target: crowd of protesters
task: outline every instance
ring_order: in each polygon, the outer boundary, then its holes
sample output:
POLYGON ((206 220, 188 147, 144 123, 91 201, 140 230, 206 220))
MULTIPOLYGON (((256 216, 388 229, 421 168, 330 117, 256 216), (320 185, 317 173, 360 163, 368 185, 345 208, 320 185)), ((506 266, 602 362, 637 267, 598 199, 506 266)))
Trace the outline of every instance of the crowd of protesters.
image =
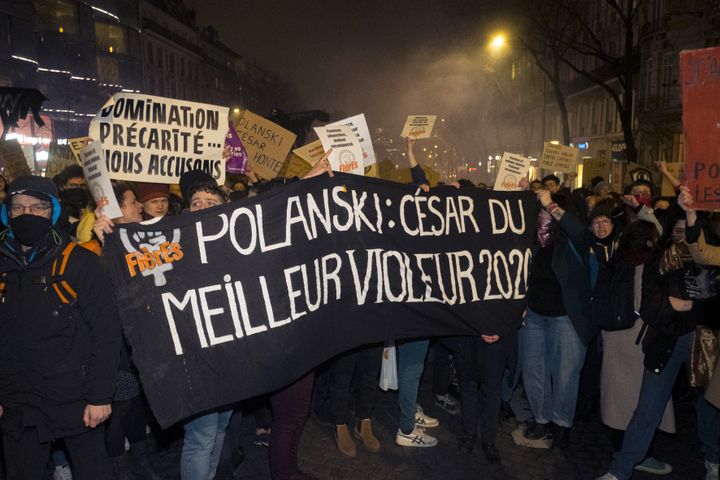
MULTIPOLYGON (((652 443, 656 430, 675 431, 671 392, 683 365, 696 395, 698 433, 705 457, 706 480, 717 480, 720 446, 720 379, 713 376, 720 353, 717 336, 720 251, 718 214, 695 211, 690 192, 659 163, 660 170, 677 189, 674 198, 658 197, 653 183, 638 179, 616 194, 605 179, 597 177, 574 191, 575 175, 548 175, 522 184, 538 194, 537 242, 529 275, 524 317, 516 335, 501 337, 490 331, 478 337, 396 339, 399 417, 394 443, 407 448, 435 447, 439 441, 427 431, 440 424, 418 404, 418 391, 429 349, 433 356, 433 403, 449 414, 461 416, 461 430, 457 432, 457 449, 467 454, 479 445, 489 463, 503 462, 495 444, 503 405, 522 388, 533 416, 518 427, 518 445, 568 448, 575 417, 597 405, 617 449, 602 480, 628 480, 635 470, 658 474, 670 473, 672 466, 653 456, 652 443), (456 378, 457 396, 449 394, 450 377, 456 378)), ((143 183, 112 182, 123 216, 111 219, 89 197, 82 169, 72 166, 53 179, 20 176, 9 184, 0 176, 3 230, 0 234, 0 419, 6 468, 9 479, 44 479, 50 462, 56 479, 129 478, 160 478, 147 460, 159 432, 146 402, 129 346, 123 341, 112 289, 103 267, 102 244, 115 225, 182 215, 280 188, 286 181, 259 181, 252 171, 228 178, 227 185, 218 185, 212 177, 200 171, 185 172, 178 186, 143 183)), ((302 480, 315 478, 298 467, 298 449, 305 423, 312 409, 318 421, 334 427, 338 455, 356 457, 358 444, 372 454, 384 448, 373 432, 373 414, 385 345, 374 343, 342 353, 278 391, 218 411, 206 412, 183 422, 183 444, 179 467, 181 480, 213 480, 226 442, 230 447, 232 468, 242 469, 239 426, 243 415, 256 418, 256 444, 267 446, 272 480, 302 480)), ((427 193, 430 184, 414 156, 414 140, 406 141, 413 182, 427 193)), ((325 156, 307 176, 332 174, 325 156)), ((484 187, 466 181, 452 183, 460 190, 484 187)))

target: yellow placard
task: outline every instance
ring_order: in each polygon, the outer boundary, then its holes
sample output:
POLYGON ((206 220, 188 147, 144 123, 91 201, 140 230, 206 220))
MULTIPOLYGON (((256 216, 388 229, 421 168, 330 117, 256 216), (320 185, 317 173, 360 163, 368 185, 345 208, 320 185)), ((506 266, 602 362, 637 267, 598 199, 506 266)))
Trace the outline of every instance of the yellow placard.
POLYGON ((324 150, 321 141, 318 139, 302 147, 293 150, 293 153, 300 158, 313 167, 321 159, 324 154, 324 150))

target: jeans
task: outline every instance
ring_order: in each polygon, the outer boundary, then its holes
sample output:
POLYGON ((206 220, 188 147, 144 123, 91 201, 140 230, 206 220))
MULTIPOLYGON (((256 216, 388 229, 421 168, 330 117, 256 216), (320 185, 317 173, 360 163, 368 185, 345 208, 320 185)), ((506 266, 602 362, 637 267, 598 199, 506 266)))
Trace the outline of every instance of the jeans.
POLYGON ((429 340, 414 340, 410 341, 400 341, 396 342, 397 356, 398 394, 399 408, 400 412, 399 417, 399 427, 402 432, 409 435, 413 430, 415 425, 415 416, 417 408, 417 399, 420 379, 424 370, 424 364, 429 344, 429 340))
POLYGON ((215 476, 222 450, 227 427, 232 413, 232 409, 224 411, 210 413, 196 418, 185 423, 183 427, 185 431, 180 463, 181 480, 212 480, 215 476))
MULTIPOLYGON (((676 345, 665 367, 660 374, 644 371, 641 389, 638 403, 632 418, 625 432, 621 449, 615 453, 609 472, 620 480, 626 480, 631 477, 635 465, 642 462, 658 427, 678 374, 683 363, 687 361, 689 357, 694 331, 678 338, 676 345)), ((717 444, 717 436, 713 442, 717 444)))
POLYGON ((720 438, 720 411, 704 399, 704 391, 698 393, 695 402, 698 436, 701 442, 706 462, 715 464, 720 463, 720 446, 718 442, 720 438))
POLYGON ((526 311, 525 324, 520 330, 519 335, 522 348, 519 355, 522 372, 523 383, 531 409, 537 423, 544 424, 552 422, 559 426, 567 428, 572 426, 575 413, 580 373, 585 359, 586 347, 579 338, 568 316, 552 317, 537 314, 528 308, 526 311))

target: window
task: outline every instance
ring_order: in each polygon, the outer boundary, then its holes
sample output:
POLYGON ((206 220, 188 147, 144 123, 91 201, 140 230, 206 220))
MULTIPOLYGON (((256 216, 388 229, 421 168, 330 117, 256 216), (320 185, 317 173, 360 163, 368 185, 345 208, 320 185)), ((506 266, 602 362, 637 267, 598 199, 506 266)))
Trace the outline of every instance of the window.
POLYGON ((33 6, 36 13, 46 27, 53 31, 74 35, 78 34, 78 21, 77 2, 68 0, 33 0, 33 6))
POLYGON ((150 64, 151 66, 154 62, 154 48, 152 44, 148 43, 146 51, 147 51, 147 56, 146 63, 150 64))
POLYGON ((96 22, 95 26, 96 40, 98 46, 101 51, 112 53, 128 54, 127 38, 125 28, 121 26, 117 25, 99 22, 96 22))

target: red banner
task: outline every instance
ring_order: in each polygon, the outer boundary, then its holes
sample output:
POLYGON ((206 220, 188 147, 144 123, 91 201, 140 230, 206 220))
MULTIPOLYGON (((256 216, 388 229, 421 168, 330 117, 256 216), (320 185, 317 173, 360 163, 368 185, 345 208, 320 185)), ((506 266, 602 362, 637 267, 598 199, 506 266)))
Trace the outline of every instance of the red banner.
POLYGON ((720 209, 720 47, 680 52, 680 75, 682 88, 683 122, 686 140, 685 147, 685 173, 689 189, 694 197, 697 209, 708 210, 720 209))

